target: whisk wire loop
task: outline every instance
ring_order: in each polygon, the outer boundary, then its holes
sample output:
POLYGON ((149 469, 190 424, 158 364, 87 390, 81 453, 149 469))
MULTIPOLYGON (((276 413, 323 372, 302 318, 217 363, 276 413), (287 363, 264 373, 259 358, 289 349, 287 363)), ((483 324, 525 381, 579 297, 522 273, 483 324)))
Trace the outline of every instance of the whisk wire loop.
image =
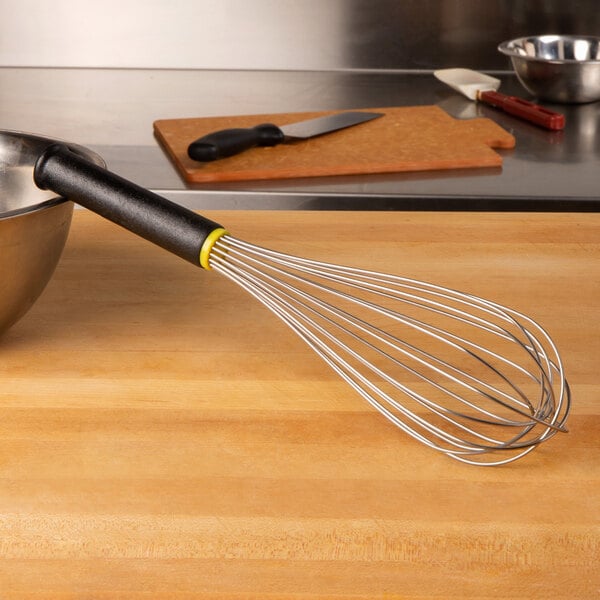
POLYGON ((226 234, 217 240, 209 256, 210 267, 237 283, 278 316, 370 404, 400 429, 419 441, 458 460, 473 464, 503 464, 516 460, 559 431, 565 431, 564 423, 570 406, 570 394, 559 355, 547 333, 528 317, 489 301, 429 283, 292 256, 250 244, 226 234))

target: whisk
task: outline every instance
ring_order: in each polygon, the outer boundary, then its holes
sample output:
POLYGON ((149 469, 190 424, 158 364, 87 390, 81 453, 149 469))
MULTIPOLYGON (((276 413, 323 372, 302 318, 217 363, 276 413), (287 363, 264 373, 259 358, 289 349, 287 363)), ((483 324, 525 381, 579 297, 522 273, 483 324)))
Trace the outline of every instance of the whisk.
POLYGON ((63 145, 53 145, 38 159, 34 174, 36 184, 77 202, 205 269, 217 271, 246 290, 298 334, 353 389, 388 420, 414 439, 456 460, 475 465, 501 465, 517 460, 559 432, 563 432, 570 407, 570 392, 559 353, 547 333, 529 317, 488 300, 429 283, 392 275, 315 261, 271 250, 237 239, 219 225, 92 164, 63 145))

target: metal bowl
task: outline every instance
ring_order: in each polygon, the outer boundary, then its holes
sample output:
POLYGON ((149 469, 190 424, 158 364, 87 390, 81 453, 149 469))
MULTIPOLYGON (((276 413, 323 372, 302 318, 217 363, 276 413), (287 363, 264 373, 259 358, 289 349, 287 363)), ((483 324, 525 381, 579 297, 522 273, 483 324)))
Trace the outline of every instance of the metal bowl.
POLYGON ((563 35, 543 35, 520 38, 503 42, 498 46, 498 50, 510 58, 519 81, 531 94, 542 100, 561 103, 581 103, 592 102, 600 99, 600 37, 563 35))
MULTIPOLYGON (((0 335, 27 312, 45 288, 56 267, 68 235, 73 209, 73 203, 37 188, 33 181, 33 168, 38 157, 47 146, 57 141, 52 139, 16 132, 0 130, 0 335)), ((94 153, 79 146, 68 144, 72 149, 104 167, 102 159, 94 153)))

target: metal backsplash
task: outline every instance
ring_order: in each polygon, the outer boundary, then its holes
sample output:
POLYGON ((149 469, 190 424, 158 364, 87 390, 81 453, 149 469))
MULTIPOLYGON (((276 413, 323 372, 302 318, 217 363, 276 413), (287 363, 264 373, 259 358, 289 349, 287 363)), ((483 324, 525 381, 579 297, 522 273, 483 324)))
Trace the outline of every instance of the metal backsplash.
POLYGON ((107 0, 92 2, 76 0, 21 0, 17 3, 0 0, 3 13, 0 23, 0 66, 100 67, 329 70, 334 69, 431 69, 443 66, 461 66, 491 70, 507 69, 507 62, 495 49, 502 40, 529 34, 558 33, 600 34, 599 0, 170 0, 107 0))

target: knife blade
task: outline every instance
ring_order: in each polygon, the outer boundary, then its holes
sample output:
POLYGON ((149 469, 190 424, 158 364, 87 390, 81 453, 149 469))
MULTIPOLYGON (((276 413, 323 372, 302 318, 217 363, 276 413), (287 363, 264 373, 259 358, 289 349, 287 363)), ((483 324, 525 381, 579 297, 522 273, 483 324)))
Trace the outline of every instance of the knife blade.
POLYGON ((374 119, 383 116, 383 113, 356 111, 348 111, 326 116, 280 126, 269 123, 265 123, 249 128, 236 128, 226 129, 211 133, 196 140, 188 146, 188 156, 195 161, 208 162, 235 155, 256 146, 272 146, 311 138, 363 123, 374 119))

